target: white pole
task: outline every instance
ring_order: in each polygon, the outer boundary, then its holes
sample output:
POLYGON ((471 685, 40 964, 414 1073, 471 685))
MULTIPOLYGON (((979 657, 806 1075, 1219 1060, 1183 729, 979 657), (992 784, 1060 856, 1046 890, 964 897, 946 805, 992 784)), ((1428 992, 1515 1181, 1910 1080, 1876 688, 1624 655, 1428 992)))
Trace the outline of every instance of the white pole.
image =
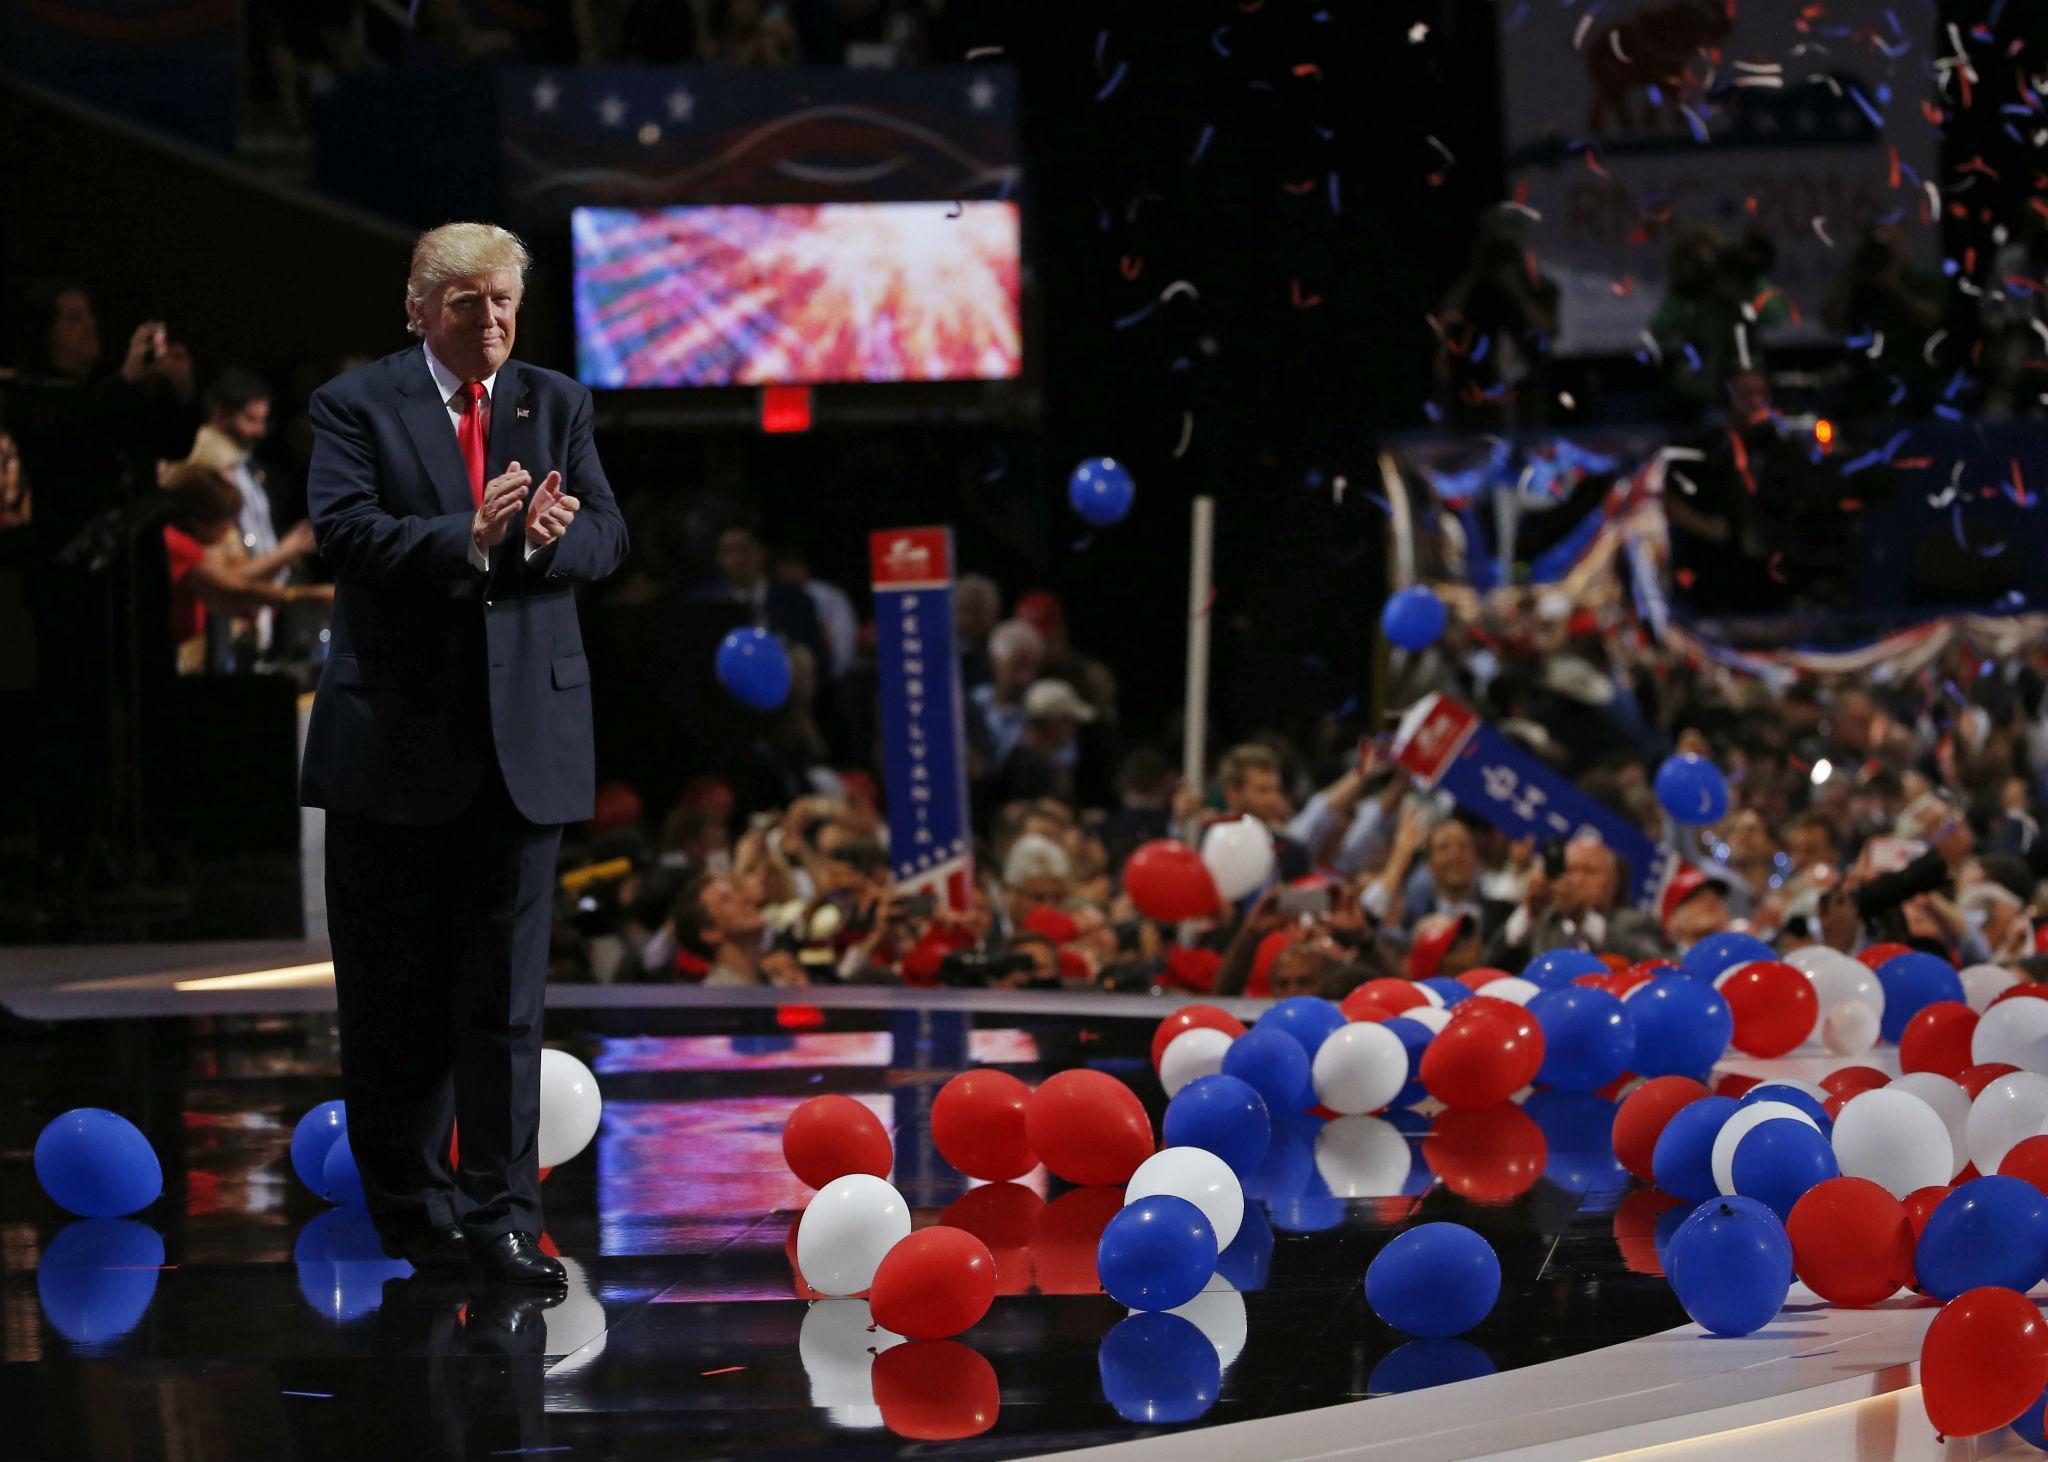
POLYGON ((1193 503, 1187 651, 1183 777, 1186 785, 1199 789, 1204 786, 1211 619, 1209 612, 1213 573, 1214 498, 1199 495, 1193 503))

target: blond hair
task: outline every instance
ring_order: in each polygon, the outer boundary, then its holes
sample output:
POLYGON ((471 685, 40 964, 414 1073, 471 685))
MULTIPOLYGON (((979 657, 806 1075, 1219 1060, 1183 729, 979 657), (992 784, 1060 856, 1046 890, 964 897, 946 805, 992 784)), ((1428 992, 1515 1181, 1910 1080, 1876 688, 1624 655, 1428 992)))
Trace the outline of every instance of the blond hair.
MULTIPOLYGON (((407 284, 407 302, 424 304, 433 291, 453 279, 505 270, 518 272, 522 289, 531 258, 524 244, 515 234, 497 225, 475 222, 457 222, 439 226, 420 235, 413 250, 407 284)), ((422 333, 408 310, 408 329, 415 334, 422 333)))

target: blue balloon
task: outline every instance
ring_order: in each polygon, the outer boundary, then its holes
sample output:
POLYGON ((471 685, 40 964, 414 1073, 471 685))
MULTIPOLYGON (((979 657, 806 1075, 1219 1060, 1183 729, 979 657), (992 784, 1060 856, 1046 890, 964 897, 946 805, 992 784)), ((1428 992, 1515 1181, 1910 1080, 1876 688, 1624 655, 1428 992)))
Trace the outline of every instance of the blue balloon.
POLYGON ((1591 1092, 1609 1084, 1629 1069, 1636 1048, 1636 1029, 1618 997, 1594 987, 1569 985, 1563 988, 1547 989, 1530 1000, 1527 1009, 1543 1030, 1544 1054, 1536 1082, 1563 1092, 1591 1092))
POLYGON ((1383 1028, 1397 1036, 1402 1042, 1408 1056, 1408 1080, 1388 1105, 1392 1108, 1411 1107, 1429 1095, 1418 1078, 1419 1062, 1433 1035, 1430 1028, 1415 1020, 1404 1017, 1394 1017, 1381 1022, 1383 1028))
POLYGON ((1220 1395, 1221 1369, 1218 1350, 1196 1325, 1179 1315, 1151 1312, 1131 1315, 1110 1328, 1099 1346, 1098 1363, 1104 1397, 1123 1419, 1142 1424, 1172 1424, 1193 1421, 1208 1411, 1220 1395))
POLYGON ((294 1128, 290 1146, 290 1160, 296 1174, 307 1188, 317 1194, 324 1190, 323 1167, 327 1155, 333 1144, 346 1130, 345 1103, 340 1100, 329 1100, 313 1107, 303 1115, 294 1128))
POLYGON ((1684 825, 1704 825, 1718 822, 1726 814, 1729 803, 1729 789, 1725 777, 1713 763, 1693 753, 1679 753, 1668 757, 1660 766, 1655 777, 1655 792, 1661 805, 1674 821, 1684 825))
POLYGON ((1577 949, 1561 948, 1538 954, 1524 968, 1520 976, 1546 990, 1570 987, 1579 975, 1608 973, 1608 967, 1597 955, 1577 949))
POLYGON ((366 1202, 360 1173, 353 1157, 348 1135, 345 1131, 331 1146, 323 1163, 321 1195, 331 1203, 345 1207, 363 1207, 366 1202))
POLYGON ((1241 1180, 1246 1199, 1262 1199, 1270 1206, 1292 1200, 1306 1190, 1315 1174, 1314 1155, 1315 1140, 1321 1124, 1297 1119, 1272 1122, 1268 1147, 1257 1167, 1241 1180))
POLYGON ((1711 1162, 1713 1144, 1722 1127, 1739 1105, 1731 1098, 1707 1095, 1683 1107, 1669 1120, 1653 1148, 1652 1169, 1656 1186, 1674 1197, 1695 1202, 1715 1197, 1719 1193, 1711 1162))
POLYGON ((1915 1254, 1915 1271, 1920 1289, 1944 1303, 1970 1289, 1982 1286, 2006 1287, 2024 1293, 2048 1273, 2048 1198, 2028 1182, 2013 1176, 1992 1175, 1976 1178, 1952 1190, 1936 1207, 1920 1236, 1915 1254))
POLYGON ((381 1303, 385 1281, 410 1275, 414 1271, 407 1261, 387 1257, 373 1222, 362 1208, 335 1208, 316 1216, 301 1229, 293 1250, 300 1292, 308 1305, 323 1317, 342 1324, 373 1312, 381 1303))
POLYGON ((1187 1200, 1168 1195, 1151 1195, 1129 1203, 1111 1218, 1098 1241, 1097 1270, 1104 1290, 1126 1307, 1143 1310, 1169 1310, 1191 1301, 1204 1288, 1215 1271, 1218 1254, 1213 1227, 1199 1209, 1187 1200))
POLYGON ((1262 1021, 1232 1042, 1222 1059, 1221 1074, 1236 1076, 1257 1090, 1275 1119, 1283 1122, 1315 1105, 1310 1076, 1310 1060, 1299 1041, 1287 1033, 1262 1021))
POLYGON ((1823 1101, 1802 1088, 1771 1081, 1766 1081, 1746 1091, 1738 1100, 1738 1104, 1745 1106, 1765 1101, 1782 1102, 1798 1108, 1814 1120, 1822 1134, 1831 1134, 1833 1121, 1823 1101))
POLYGON ((1257 1202, 1245 1203, 1238 1233, 1229 1245, 1219 1254, 1215 1272, 1240 1293, 1253 1293, 1263 1290, 1266 1284, 1275 1243, 1274 1233, 1263 1207, 1257 1202))
POLYGON ((1709 1072, 1724 1054, 1733 1034, 1733 1016, 1724 1000, 1707 981, 1666 977, 1635 988, 1624 1004, 1637 1034, 1633 1069, 1642 1076, 1678 1075, 1697 1076, 1709 1072))
POLYGON ((788 696, 791 680, 790 664, 785 649, 773 635, 761 628, 744 628, 727 633, 717 651, 715 665, 718 681, 741 702, 753 709, 767 711, 780 707, 788 696))
POLYGON ((1488 1354, 1466 1340, 1451 1338, 1410 1340, 1387 1354, 1373 1368, 1367 1382, 1368 1394, 1397 1394, 1427 1389, 1493 1374, 1497 1369, 1488 1354))
POLYGON ((1214 1073, 1189 1082, 1168 1103, 1161 1128, 1166 1146, 1198 1147, 1215 1154, 1242 1178, 1257 1170, 1270 1145, 1272 1127, 1267 1105, 1254 1087, 1236 1077, 1214 1073))
POLYGON ((1768 944, 1752 935, 1738 931, 1722 931, 1708 935, 1681 957, 1679 968, 1686 974, 1709 983, 1732 966, 1759 960, 1775 960, 1778 956, 1768 944))
POLYGON ((1438 596, 1427 587, 1418 585, 1399 590, 1386 601, 1381 618, 1382 630, 1391 643, 1404 650, 1419 651, 1435 643, 1445 630, 1448 619, 1446 607, 1438 596))
POLYGON ((1290 997, 1279 1001, 1257 1022, 1260 1027, 1270 1025, 1294 1038, 1312 1062, 1325 1039, 1349 1021, 1336 1002, 1305 995, 1290 997))
POLYGON ((153 1203, 163 1193, 162 1167, 146 1136, 126 1118, 101 1108, 81 1107, 65 1112, 45 1126, 34 1147, 33 1165, 38 1179, 49 1198, 70 1212, 85 1218, 123 1218, 153 1203))
POLYGON ((1669 1244, 1668 1272, 1672 1288, 1689 1315, 1711 1333, 1732 1336, 1752 1334, 1770 1322, 1783 1308, 1793 1277, 1793 1251, 1782 1222, 1768 1207, 1754 1199, 1734 1195, 1703 1203, 1687 1219, 1669 1244))
POLYGON ((1455 1223, 1433 1221, 1394 1236, 1371 1261, 1364 1282, 1368 1304, 1383 1321, 1394 1328, 1422 1338, 1444 1338, 1470 1330, 1487 1319, 1499 1297, 1501 1273, 1498 1257, 1486 1239, 1471 1229, 1455 1223))
POLYGON ((1452 1007, 1476 993, 1454 977, 1438 976, 1421 981, 1422 986, 1438 993, 1442 998, 1445 1008, 1452 1007))
POLYGON ((1737 1194, 1761 1201, 1783 1222, 1787 1220, 1796 1201, 1816 1185, 1841 1174, 1829 1139, 1803 1122, 1788 1118, 1775 1118, 1761 1122, 1737 1142, 1731 1163, 1732 1182, 1737 1194))
POLYGON ((2048 1411, 2048 1391, 2044 1391, 2043 1395, 2037 1398, 2022 1415, 2011 1423, 2012 1430, 2024 1441, 2039 1450, 2048 1451, 2048 1418, 2044 1418, 2044 1411, 2048 1411))
POLYGON ((1705 1205, 1701 1203, 1680 1203, 1679 1205, 1658 1214, 1653 1229, 1653 1245, 1662 1271, 1668 1279, 1670 1268, 1670 1247, 1678 1232, 1691 1217, 1705 1205))
POLYGON ((1113 457, 1087 458, 1074 468, 1069 479, 1069 501, 1074 511, 1087 522, 1097 526, 1107 526, 1123 520, 1135 500, 1135 484, 1128 470, 1113 457))
POLYGON ((1967 998, 1957 970, 1941 957, 1920 951, 1908 951, 1885 961, 1874 971, 1885 996, 1880 1035, 1884 1041, 1896 1044, 1913 1017, 1928 1005, 1943 1001, 1965 1002, 1967 998))
POLYGON ((58 1232, 42 1255, 37 1271, 38 1300, 49 1324, 74 1345, 91 1351, 125 1335, 140 1322, 153 1298, 166 1254, 160 1234, 140 1223, 115 1217, 73 1221, 58 1232))

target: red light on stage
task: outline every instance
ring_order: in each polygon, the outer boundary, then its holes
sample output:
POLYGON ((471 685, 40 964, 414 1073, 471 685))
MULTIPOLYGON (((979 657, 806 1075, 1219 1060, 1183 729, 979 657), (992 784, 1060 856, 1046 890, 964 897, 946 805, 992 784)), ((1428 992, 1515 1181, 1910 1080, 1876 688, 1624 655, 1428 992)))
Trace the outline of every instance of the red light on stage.
POLYGON ((1831 421, 1825 418, 1817 418, 1814 424, 1814 433, 1817 444, 1824 450, 1832 446, 1835 436, 1835 429, 1831 421))
POLYGON ((822 1027, 825 1022, 825 1014, 819 1006, 805 1004, 780 1004, 776 1010, 776 1021, 781 1028, 788 1031, 812 1030, 822 1027))
POLYGON ((808 431, 812 422, 810 388, 806 385, 767 385, 762 388, 761 409, 761 427, 765 433, 787 433, 808 431))

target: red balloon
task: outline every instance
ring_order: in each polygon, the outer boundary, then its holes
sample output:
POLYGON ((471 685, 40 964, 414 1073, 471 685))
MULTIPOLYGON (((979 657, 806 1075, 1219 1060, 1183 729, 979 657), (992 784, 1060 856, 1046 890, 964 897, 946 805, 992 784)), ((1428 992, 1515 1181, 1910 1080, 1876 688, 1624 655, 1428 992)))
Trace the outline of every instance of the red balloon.
POLYGON ((1724 1072, 1717 1076, 1712 1087, 1712 1094, 1738 1099, 1755 1086, 1762 1084, 1761 1078, 1733 1072, 1724 1072))
POLYGON ((1972 1034, 1981 1016, 1964 1003, 1957 1001, 1939 1001, 1928 1005, 1912 1017, 1901 1034, 1899 1044, 1901 1070, 1908 1073, 1922 1071, 1934 1072, 1953 1080, 1970 1067, 1972 1034))
POLYGON ((1886 1073, 1867 1064, 1840 1068, 1821 1078, 1818 1084, 1831 1095, 1844 1096, 1887 1085, 1892 1078, 1886 1073))
POLYGON ((1871 945, 1855 957, 1873 971, 1888 960, 1899 954, 1912 952, 1910 946, 1895 941, 1871 945))
POLYGON ((2048 1387, 2048 1327, 2034 1303, 2013 1290, 1982 1286, 1963 1293, 1945 1305, 1928 1328, 1921 1354, 1920 1374, 1926 1413, 1939 1436, 1974 1436, 2002 1427, 2019 1417, 2048 1387))
POLYGON ((1998 1170, 1998 1175, 2019 1177, 2048 1196, 2048 1135, 2037 1135, 2023 1140, 2012 1147, 2001 1161, 1998 1170))
POLYGON ((1097 1252, 1103 1230, 1125 1203, 1121 1186, 1074 1188, 1048 1204, 1038 1216, 1030 1240, 1039 1293, 1049 1295, 1099 1294, 1101 1289, 1097 1266, 1097 1252))
POLYGON ((1427 1091, 1450 1107, 1472 1109, 1495 1106, 1532 1081, 1542 1063, 1544 1044, 1540 1028, 1524 1009, 1492 998, 1474 997, 1455 1007, 1448 1025, 1425 1046, 1419 1074, 1427 1091), (1470 1006, 1486 1007, 1467 1013, 1470 1006))
POLYGON ((1960 1073, 1955 1078, 1973 1102, 1990 1083, 2001 1076, 2013 1073, 2020 1068, 2000 1061, 1970 1066, 1960 1073))
POLYGON ((1680 1109, 1710 1094, 1707 1087, 1697 1080, 1682 1076, 1661 1076, 1645 1082, 1623 1100, 1615 1116, 1612 1132, 1615 1157, 1628 1172, 1647 1183, 1653 1181, 1652 1156, 1655 1145, 1669 1121, 1680 1109))
POLYGON ((1454 978, 1469 989, 1476 992, 1492 980, 1508 977, 1511 972, 1491 967, 1481 967, 1466 972, 1454 978))
POLYGON ((983 1356, 963 1343, 949 1340, 924 1340, 890 1347, 878 1354, 871 1371, 874 1395, 885 1425, 897 1435, 911 1440, 949 1441, 980 1435, 994 1425, 1000 1410, 999 1388, 994 1370, 983 1356))
POLYGON ((1548 1143, 1540 1126, 1521 1107, 1504 1102, 1478 1110, 1445 1110, 1436 1115, 1422 1144, 1425 1161, 1447 1188, 1470 1201, 1482 1204, 1506 1204, 1527 1193, 1543 1175, 1548 1156, 1548 1143))
POLYGON ((996 1292, 996 1265, 989 1249, 980 1239, 960 1229, 938 1225, 913 1232, 892 1246, 879 1265, 870 1292, 871 1311, 876 1325, 912 1340, 936 1340, 956 1335, 974 1325, 987 1313, 996 1292))
POLYGON ((1025 1111, 1026 1141, 1052 1174, 1077 1185, 1121 1184, 1154 1152, 1153 1133, 1146 1113, 1138 1098, 1121 1081, 1102 1072, 1084 1068, 1061 1072, 1047 1079, 1030 1097, 1025 1111))
POLYGON ((1003 1295, 1028 1293, 1033 1281, 1032 1232, 1047 1204, 1037 1193, 1017 1183, 999 1182, 975 1187, 947 1207, 940 1215, 940 1223, 973 1235, 986 1245, 995 1263, 995 1293, 1003 1295))
POLYGON ((823 1095, 804 1102, 793 1111, 783 1128, 782 1145, 787 1164, 800 1181, 815 1189, 848 1174, 863 1173, 886 1179, 894 1162, 888 1134, 877 1117, 865 1106, 844 1095, 823 1095))
POLYGON ((1787 1054, 1811 1036, 1819 1020, 1818 1001, 1811 981, 1794 966, 1774 960, 1759 960, 1736 967, 1719 982, 1719 993, 1729 1006, 1734 1022, 1732 1044, 1743 1053, 1760 1058, 1773 1058, 1787 1054))
POLYGON ((1911 1192, 1902 1202, 1911 1224, 1916 1245, 1935 1209, 1953 1190, 1952 1185, 1931 1185, 1911 1192))
POLYGON ((2006 988, 1993 998, 1989 1003, 1994 1005, 2010 998, 2029 998, 2048 999, 2048 985, 2023 982, 2006 988))
POLYGON ((1347 994, 1340 1003, 1340 1009, 1348 1021, 1359 1023, 1379 1023, 1394 1017, 1396 1012, 1386 1005, 1368 995, 1364 986, 1347 994))
POLYGON ((1026 1137, 1026 1106, 1032 1090, 1024 1082, 1007 1073, 984 1067, 960 1073, 947 1082, 934 1099, 930 1117, 931 1137, 939 1155, 964 1175, 993 1182, 1019 1178, 1037 1166, 1038 1160, 1026 1137))
POLYGON ((1164 1019, 1156 1030, 1152 1042, 1151 1057, 1155 1070, 1159 1067, 1166 1049, 1177 1036, 1191 1029, 1204 1028, 1220 1030, 1233 1037, 1244 1034, 1247 1028, 1240 1020, 1214 1005, 1197 1003, 1183 1006, 1164 1019))
POLYGON ((1793 1247, 1795 1273, 1810 1289, 1833 1305, 1864 1308, 1881 1302, 1912 1281, 1915 1237, 1905 1206, 1884 1188, 1864 1178, 1841 1176, 1823 1181, 1796 1200, 1785 1225, 1793 1247))
POLYGON ((1377 1002, 1394 1015, 1414 1007, 1432 1003, 1421 987, 1410 981, 1393 977, 1381 977, 1364 982, 1353 990, 1347 1000, 1353 996, 1377 1002))
POLYGON ((1216 914, 1222 901, 1211 874, 1194 848, 1168 838, 1146 843, 1132 853, 1123 868, 1123 888, 1146 917, 1166 924, 1216 914))

